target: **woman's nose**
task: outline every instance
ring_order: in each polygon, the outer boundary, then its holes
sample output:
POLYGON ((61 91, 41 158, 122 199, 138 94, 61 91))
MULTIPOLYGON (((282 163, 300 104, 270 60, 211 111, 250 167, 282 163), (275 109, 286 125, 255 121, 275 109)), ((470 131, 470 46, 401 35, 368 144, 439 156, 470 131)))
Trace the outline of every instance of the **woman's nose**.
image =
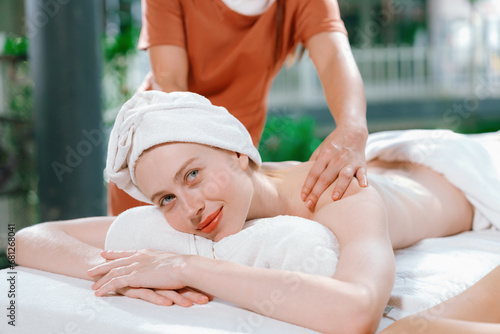
POLYGON ((201 215, 205 207, 205 204, 203 200, 198 194, 190 193, 186 193, 184 196, 185 207, 185 211, 188 218, 192 219, 196 218, 201 215))

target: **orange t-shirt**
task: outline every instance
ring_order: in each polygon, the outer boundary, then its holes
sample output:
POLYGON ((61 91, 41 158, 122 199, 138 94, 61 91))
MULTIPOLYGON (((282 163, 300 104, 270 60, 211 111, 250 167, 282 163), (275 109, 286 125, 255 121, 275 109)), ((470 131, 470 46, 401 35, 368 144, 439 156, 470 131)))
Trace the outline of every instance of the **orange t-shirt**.
MULTIPOLYGON (((320 32, 337 31, 347 34, 336 0, 284 0, 284 9, 280 48, 275 62, 277 2, 260 15, 246 16, 238 13, 226 6, 222 0, 142 0, 142 28, 138 48, 143 49, 156 45, 176 45, 187 49, 189 66, 188 77, 188 90, 207 97, 214 105, 222 106, 242 122, 249 131, 256 147, 260 140, 266 119, 268 94, 273 80, 279 71, 286 57, 300 43, 305 44, 309 38, 320 32)), ((108 204, 112 214, 117 214, 132 206, 141 202, 125 203, 124 191, 116 198, 117 186, 110 185, 108 204)))
POLYGON ((138 48, 143 49, 156 45, 177 45, 186 49, 189 59, 188 90, 207 97, 214 105, 223 106, 243 123, 250 133, 256 146, 260 140, 266 117, 267 96, 273 79, 280 69, 287 55, 300 43, 304 44, 312 36, 323 31, 338 31, 347 33, 340 17, 337 0, 285 0, 281 49, 276 63, 274 59, 276 39, 276 2, 263 14, 255 16, 246 16, 233 11, 220 0, 143 0, 143 17, 141 34, 138 48))

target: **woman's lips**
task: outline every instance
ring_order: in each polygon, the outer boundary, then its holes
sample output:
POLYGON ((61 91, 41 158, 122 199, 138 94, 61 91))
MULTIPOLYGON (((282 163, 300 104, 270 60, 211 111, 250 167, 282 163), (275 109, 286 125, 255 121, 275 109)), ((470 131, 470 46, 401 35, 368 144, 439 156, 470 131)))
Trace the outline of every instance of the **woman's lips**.
POLYGON ((215 212, 210 215, 199 225, 198 229, 202 232, 206 234, 208 234, 214 231, 217 227, 223 215, 223 207, 222 207, 217 211, 215 212))

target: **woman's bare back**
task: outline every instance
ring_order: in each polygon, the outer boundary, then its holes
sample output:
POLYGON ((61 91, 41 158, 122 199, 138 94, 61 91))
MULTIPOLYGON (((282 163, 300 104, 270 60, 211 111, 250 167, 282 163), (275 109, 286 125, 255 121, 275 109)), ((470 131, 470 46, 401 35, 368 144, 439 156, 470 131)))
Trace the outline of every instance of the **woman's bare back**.
POLYGON ((382 197, 387 209, 390 236, 394 248, 406 247, 424 238, 452 235, 471 229, 473 216, 473 208, 461 191, 454 186, 442 175, 424 166, 403 162, 387 162, 375 160, 368 164, 369 181, 382 197))
MULTIPOLYGON (((424 166, 403 162, 388 162, 375 160, 368 163, 368 171, 369 185, 376 189, 385 204, 388 221, 389 233, 393 248, 397 249, 409 246, 424 238, 446 236, 455 234, 472 229, 473 208, 461 191, 448 182, 443 176, 424 166)), ((299 196, 301 187, 312 165, 310 161, 281 171, 289 189, 290 210, 287 214, 309 218, 313 217, 314 212, 307 209, 299 196)), ((334 182, 323 194, 318 201, 317 208, 333 202, 331 196, 335 184, 334 182)))

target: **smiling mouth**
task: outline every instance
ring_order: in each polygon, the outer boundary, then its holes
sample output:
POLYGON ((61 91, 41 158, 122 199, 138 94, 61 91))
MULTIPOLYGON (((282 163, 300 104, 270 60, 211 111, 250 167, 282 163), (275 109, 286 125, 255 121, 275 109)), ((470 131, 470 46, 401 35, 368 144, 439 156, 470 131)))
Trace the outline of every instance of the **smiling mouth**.
POLYGON ((210 215, 198 226, 198 230, 206 234, 208 234, 214 231, 217 227, 223 215, 223 207, 220 208, 220 209, 210 215))

